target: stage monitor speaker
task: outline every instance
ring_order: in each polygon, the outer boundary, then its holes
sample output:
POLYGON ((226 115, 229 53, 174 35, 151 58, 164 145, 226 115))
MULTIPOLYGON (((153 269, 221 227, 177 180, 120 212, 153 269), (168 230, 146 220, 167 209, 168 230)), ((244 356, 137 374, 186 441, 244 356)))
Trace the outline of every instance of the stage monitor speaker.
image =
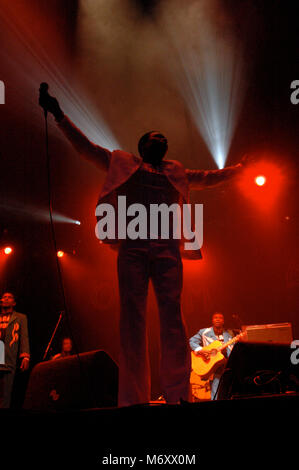
POLYGON ((275 324, 253 325, 244 326, 242 329, 246 329, 246 337, 249 342, 264 342, 281 343, 290 345, 293 339, 292 332, 292 327, 291 323, 279 323, 275 324))
POLYGON ((219 384, 218 395, 217 399, 228 399, 261 396, 285 393, 299 392, 299 369, 297 365, 292 364, 291 359, 292 350, 289 345, 269 343, 239 342, 234 347, 230 355, 219 384))
POLYGON ((28 409, 42 411, 57 411, 69 409, 81 409, 117 406, 118 382, 118 367, 108 354, 101 350, 97 350, 68 357, 44 362, 37 364, 32 371, 29 380, 23 408, 28 409))

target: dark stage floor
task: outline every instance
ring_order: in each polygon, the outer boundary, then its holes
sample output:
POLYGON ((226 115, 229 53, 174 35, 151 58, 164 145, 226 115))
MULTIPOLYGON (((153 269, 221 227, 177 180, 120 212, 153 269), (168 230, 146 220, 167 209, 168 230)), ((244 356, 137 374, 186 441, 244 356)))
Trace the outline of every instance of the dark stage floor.
POLYGON ((2 434, 1 461, 13 468, 17 465, 31 464, 31 468, 79 468, 103 468, 119 465, 123 468, 135 468, 184 465, 200 468, 238 468, 246 466, 266 469, 280 461, 287 469, 297 461, 298 451, 299 399, 299 394, 271 396, 177 405, 141 405, 124 408, 95 409, 60 412, 41 412, 1 410, 0 419, 2 434))

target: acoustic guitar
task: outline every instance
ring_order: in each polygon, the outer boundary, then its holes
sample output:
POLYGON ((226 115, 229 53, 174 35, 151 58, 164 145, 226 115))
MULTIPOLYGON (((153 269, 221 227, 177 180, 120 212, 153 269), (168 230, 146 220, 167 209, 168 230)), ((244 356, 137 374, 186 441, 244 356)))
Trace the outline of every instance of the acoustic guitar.
POLYGON ((207 346, 203 347, 201 351, 204 351, 208 353, 208 357, 206 358, 196 355, 194 351, 191 352, 191 356, 192 370, 204 380, 214 373, 214 372, 220 365, 225 364, 226 360, 224 356, 221 351, 230 345, 235 343, 239 341, 245 334, 246 336, 246 331, 244 331, 227 342, 223 343, 217 340, 213 342, 207 346))

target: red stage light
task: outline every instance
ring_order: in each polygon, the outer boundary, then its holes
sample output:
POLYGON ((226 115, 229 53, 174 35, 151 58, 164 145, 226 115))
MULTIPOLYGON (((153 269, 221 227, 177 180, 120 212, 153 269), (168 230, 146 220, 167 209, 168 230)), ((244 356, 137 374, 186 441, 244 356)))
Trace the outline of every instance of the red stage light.
POLYGON ((257 176, 255 179, 255 183, 259 186, 263 186, 266 182, 266 180, 265 176, 261 175, 257 176))
POLYGON ((243 172, 239 180, 239 186, 244 195, 254 203, 261 209, 268 209, 276 203, 283 189, 285 180, 284 168, 269 160, 264 159, 246 167, 243 172))
POLYGON ((4 249, 4 253, 7 255, 11 254, 13 250, 11 247, 5 247, 4 249))
POLYGON ((62 258, 64 256, 64 252, 62 250, 58 250, 60 251, 57 251, 57 257, 62 258))

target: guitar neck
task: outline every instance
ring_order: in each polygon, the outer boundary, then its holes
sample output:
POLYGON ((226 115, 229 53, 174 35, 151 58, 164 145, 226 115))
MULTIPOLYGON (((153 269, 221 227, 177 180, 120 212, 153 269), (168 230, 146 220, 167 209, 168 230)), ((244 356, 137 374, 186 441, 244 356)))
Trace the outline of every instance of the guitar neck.
POLYGON ((230 345, 233 344, 241 339, 242 335, 243 337, 245 333, 246 332, 241 333, 230 340, 222 345, 218 348, 216 349, 220 352, 221 351, 230 345))

